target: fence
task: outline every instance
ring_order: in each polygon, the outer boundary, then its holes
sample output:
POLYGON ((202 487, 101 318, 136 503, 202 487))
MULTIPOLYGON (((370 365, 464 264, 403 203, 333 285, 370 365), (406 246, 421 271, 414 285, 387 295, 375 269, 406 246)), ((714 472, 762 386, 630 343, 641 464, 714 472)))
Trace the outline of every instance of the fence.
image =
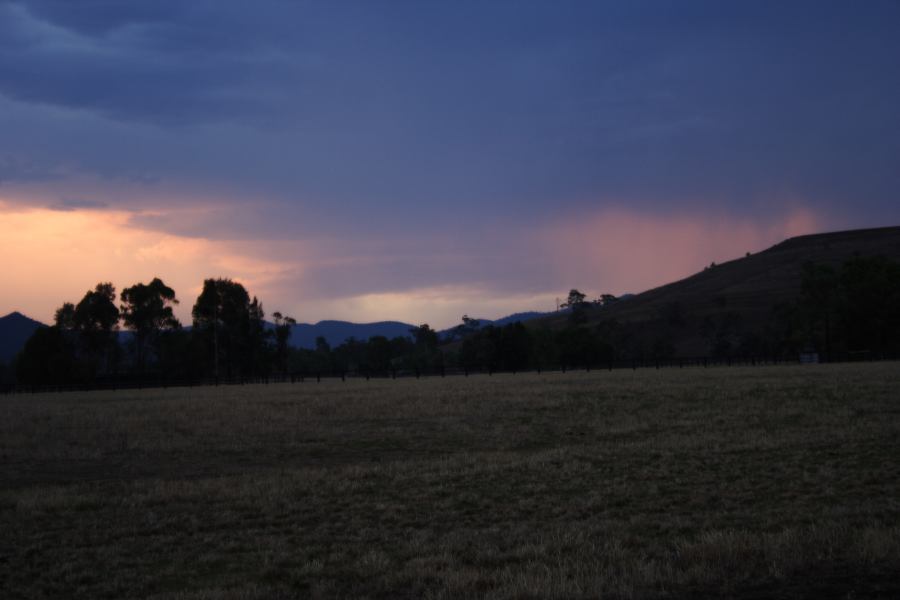
MULTIPOLYGON (((177 387, 242 386, 240 385, 319 382, 323 380, 372 379, 403 379, 429 377, 467 377, 471 375, 481 375, 558 372, 631 370, 646 369, 672 369, 805 364, 801 357, 792 360, 776 357, 705 357, 618 360, 588 363, 577 366, 564 364, 523 369, 496 369, 489 367, 468 368, 464 367, 446 367, 376 370, 362 368, 350 370, 302 371, 258 377, 228 377, 172 378, 160 374, 149 376, 124 375, 103 377, 93 381, 40 385, 7 383, 0 385, 0 395, 84 391, 154 389, 177 387)), ((856 352, 826 362, 832 363, 896 361, 898 356, 886 355, 873 356, 856 352)))

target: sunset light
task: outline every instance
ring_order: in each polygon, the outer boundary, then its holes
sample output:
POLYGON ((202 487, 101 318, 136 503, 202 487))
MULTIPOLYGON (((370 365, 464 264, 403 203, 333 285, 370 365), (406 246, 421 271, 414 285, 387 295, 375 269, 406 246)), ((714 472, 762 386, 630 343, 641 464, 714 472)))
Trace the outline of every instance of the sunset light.
POLYGON ((110 598, 158 600, 429 599, 681 600, 686 599, 900 599, 900 5, 900 0, 254 0, 0 0, 0 508, 0 600, 110 598))

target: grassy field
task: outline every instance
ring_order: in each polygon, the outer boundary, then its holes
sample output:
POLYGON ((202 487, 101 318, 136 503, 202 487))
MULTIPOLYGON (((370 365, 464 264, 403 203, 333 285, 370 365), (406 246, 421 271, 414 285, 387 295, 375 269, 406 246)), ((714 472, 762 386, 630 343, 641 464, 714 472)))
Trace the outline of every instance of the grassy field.
POLYGON ((900 590, 900 365, 894 364, 652 370, 387 381, 363 381, 0 397, 0 598, 288 598, 301 597, 682 598, 898 598, 900 590))

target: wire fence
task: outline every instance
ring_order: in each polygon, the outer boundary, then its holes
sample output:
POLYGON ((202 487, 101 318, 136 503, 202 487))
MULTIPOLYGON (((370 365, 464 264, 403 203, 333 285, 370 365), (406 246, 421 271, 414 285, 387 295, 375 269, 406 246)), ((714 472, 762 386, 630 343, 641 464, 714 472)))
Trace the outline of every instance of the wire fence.
POLYGON ((390 380, 432 377, 465 377, 481 375, 532 373, 537 374, 554 372, 561 373, 622 370, 708 368, 743 366, 747 367, 817 363, 878 362, 899 360, 895 355, 875 355, 864 352, 853 352, 825 361, 815 356, 801 355, 793 359, 778 357, 714 357, 710 356, 675 358, 630 359, 593 362, 587 361, 575 365, 557 364, 544 367, 536 366, 520 369, 502 369, 489 366, 467 367, 447 367, 443 366, 377 369, 360 368, 348 369, 304 370, 264 376, 200 377, 169 377, 163 374, 141 375, 130 374, 106 375, 90 381, 49 384, 33 384, 11 383, 0 384, 1 395, 153 389, 282 384, 320 383, 324 380, 390 380))

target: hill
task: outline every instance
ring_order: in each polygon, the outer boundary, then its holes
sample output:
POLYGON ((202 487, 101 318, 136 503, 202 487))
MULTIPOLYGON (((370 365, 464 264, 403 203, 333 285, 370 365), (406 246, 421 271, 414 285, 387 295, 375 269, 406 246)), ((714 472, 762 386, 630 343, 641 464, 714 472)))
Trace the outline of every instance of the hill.
POLYGON ((21 349, 36 329, 44 326, 43 324, 28 317, 18 312, 14 312, 0 318, 0 363, 9 364, 15 356, 21 349))
MULTIPOLYGON (((587 315, 589 326, 616 324, 608 336, 617 336, 629 355, 643 356, 657 354, 661 346, 667 355, 698 356, 709 354, 712 344, 725 340, 734 347, 764 336, 766 329, 772 326, 773 308, 796 298, 800 290, 802 267, 807 262, 837 266, 855 255, 866 256, 882 255, 900 263, 900 226, 809 235, 792 238, 761 252, 707 268, 693 276, 635 295, 629 295, 611 306, 589 308, 587 315)), ((359 324, 344 321, 327 320, 312 324, 296 324, 292 331, 291 346, 314 349, 316 337, 323 336, 333 348, 352 337, 362 341, 378 335, 390 338, 410 335, 412 324, 394 321, 359 324)), ((0 319, 0 362, 9 362, 41 323, 15 312, 0 319)), ((527 322, 530 328, 562 329, 568 324, 568 312, 553 313, 524 312, 493 320, 479 319, 480 324, 500 326, 517 321, 527 322)), ((451 328, 440 332, 444 339, 451 338, 451 328)), ((121 332, 119 340, 128 341, 129 332, 121 332)))
MULTIPOLYGON (((508 324, 519 322, 524 322, 551 315, 554 313, 532 311, 516 313, 495 320, 485 319, 474 319, 477 323, 479 328, 483 328, 490 325, 497 327, 501 327, 508 324)), ((438 331, 441 340, 447 342, 451 343, 460 339, 459 325, 438 331)))
MULTIPOLYGON (((315 348, 315 339, 320 336, 324 337, 331 347, 335 347, 352 337, 358 340, 365 341, 374 336, 383 336, 389 339, 396 337, 409 337, 413 324, 395 321, 386 321, 360 324, 345 321, 331 320, 325 320, 312 324, 298 324, 293 327, 290 342, 293 347, 311 349, 315 348)), ((514 313, 496 320, 481 319, 477 320, 482 326, 492 324, 499 326, 518 321, 525 321, 547 315, 549 313, 533 312, 514 313)), ((452 334, 454 328, 449 328, 438 332, 442 338, 452 334)))
MULTIPOLYGON (((784 241, 764 251, 707 268, 692 276, 630 297, 608 307, 589 309, 588 325, 614 321, 626 329, 621 334, 633 338, 635 344, 647 346, 659 343, 670 344, 677 355, 703 355, 709 353, 711 339, 726 329, 732 338, 759 336, 771 324, 773 309, 780 304, 794 300, 800 293, 803 265, 808 262, 836 266, 855 256, 883 256, 900 262, 900 226, 798 236, 784 241)), ((563 328, 567 322, 567 316, 555 313, 547 317, 531 321, 531 327, 563 328)))
POLYGON ((492 321, 486 320, 482 320, 482 324, 491 324, 495 326, 501 326, 512 323, 519 322, 524 322, 553 314, 551 313, 530 311, 528 312, 515 313, 506 317, 492 321))
POLYGON ((413 325, 395 321, 388 321, 360 324, 345 321, 329 320, 325 320, 312 324, 302 323, 294 326, 291 333, 290 344, 295 347, 311 349, 315 348, 317 336, 324 337, 331 347, 336 347, 351 337, 361 340, 366 340, 374 336, 384 336, 390 339, 399 336, 408 336, 413 325))

